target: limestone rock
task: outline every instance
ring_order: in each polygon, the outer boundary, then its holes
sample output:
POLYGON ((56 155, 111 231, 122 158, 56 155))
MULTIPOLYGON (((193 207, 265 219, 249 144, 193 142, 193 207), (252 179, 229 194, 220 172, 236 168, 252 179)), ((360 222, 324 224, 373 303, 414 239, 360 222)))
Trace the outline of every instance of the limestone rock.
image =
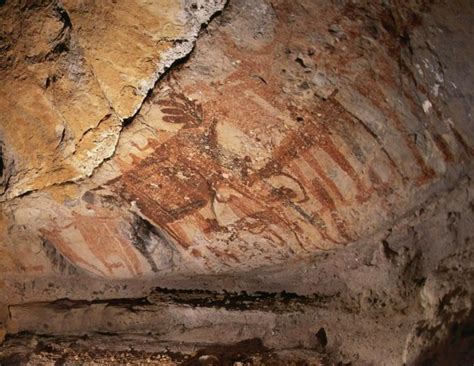
POLYGON ((25 3, 12 1, 0 6, 1 74, 3 83, 0 89, 0 135, 2 164, 1 179, 3 199, 12 197, 53 185, 86 177, 105 160, 113 154, 123 123, 135 114, 148 92, 165 69, 191 51, 201 25, 209 20, 210 16, 223 7, 223 0, 189 2, 163 0, 151 2, 138 0, 122 2, 110 1, 36 1, 25 3))
MULTIPOLYGON (((6 197, 22 192, 27 181, 38 188, 57 184, 5 205, 6 244, 12 248, 42 252, 35 266, 25 254, 23 266, 39 268, 39 272, 86 273, 113 278, 136 278, 173 273, 217 273, 248 270, 304 258, 353 243, 371 235, 421 203, 440 185, 455 178, 472 154, 470 122, 468 115, 454 115, 449 107, 454 103, 466 104, 463 82, 455 72, 443 74, 444 94, 428 96, 424 93, 440 80, 435 61, 426 61, 426 77, 415 82, 400 72, 400 63, 394 62, 392 46, 398 42, 389 29, 382 31, 377 41, 381 46, 366 55, 357 45, 366 28, 349 18, 339 25, 353 38, 341 40, 337 47, 327 49, 323 40, 314 44, 313 35, 327 33, 332 9, 323 7, 329 18, 301 32, 292 44, 286 41, 294 26, 278 18, 278 11, 261 2, 250 14, 264 14, 262 29, 249 26, 249 18, 236 18, 226 22, 215 36, 205 38, 188 64, 161 82, 141 105, 144 96, 165 66, 188 51, 198 26, 204 20, 200 9, 193 18, 178 2, 138 3, 127 11, 124 4, 67 1, 29 10, 36 16, 44 15, 57 43, 60 35, 70 51, 57 53, 55 62, 50 61, 42 43, 31 49, 29 40, 23 40, 26 55, 39 63, 18 62, 4 72, 9 75, 22 68, 36 75, 47 66, 83 65, 79 85, 95 85, 82 90, 62 84, 75 73, 66 73, 45 89, 38 85, 20 93, 19 108, 7 109, 14 114, 24 107, 35 113, 29 103, 58 95, 53 108, 42 107, 34 118, 45 118, 44 127, 38 130, 17 127, 21 116, 1 125, 8 136, 3 145, 16 153, 6 197), (78 184, 58 185, 61 181, 88 175, 107 157, 107 161, 89 179, 78 184), (429 97, 438 114, 426 115, 422 103, 414 103, 429 97), (29 159, 20 157, 20 149, 26 153, 30 144, 38 147, 29 159), (23 170, 14 162, 33 164, 37 170, 23 170), (303 68, 294 55, 312 59, 303 68), (137 113, 132 122, 122 131, 122 121, 137 113), (62 60, 74 54, 78 57, 75 65, 62 60), (60 114, 64 128, 52 127, 60 114), (102 102, 90 109, 89 98, 102 102), (308 44, 319 51, 308 52, 308 44), (428 79, 429 69, 436 75, 428 79), (242 47, 243 36, 248 47, 242 47)), ((449 63, 450 52, 441 34, 425 34, 438 49, 439 63, 449 63)), ((419 47, 415 57, 426 52, 422 43, 424 28, 413 28, 413 47, 419 47)), ((311 12, 297 11, 295 16, 304 23, 311 12)), ((415 74, 417 68, 415 61, 402 58, 415 74)), ((383 6, 371 5, 367 11, 384 12, 383 6)), ((29 86, 32 78, 13 80, 29 86)), ((279 18, 289 16, 281 9, 279 18)), ((18 93, 8 93, 4 101, 18 93)))
POLYGON ((344 358, 396 365, 418 359, 432 343, 441 344, 447 332, 435 333, 435 326, 464 321, 472 307, 472 289, 459 278, 470 271, 469 263, 457 259, 446 277, 439 268, 447 259, 472 253, 474 131, 471 111, 473 75, 472 21, 474 6, 462 2, 423 4, 411 0, 398 6, 386 1, 343 2, 232 0, 198 40, 196 48, 187 60, 162 75, 172 63, 190 52, 201 25, 225 5, 223 1, 107 1, 63 0, 0 4, 0 72, 3 82, 0 88, 0 274, 18 331, 40 330, 44 334, 94 332, 158 332, 167 341, 192 343, 196 335, 207 337, 205 342, 238 342, 256 336, 272 348, 317 347, 320 328, 327 336, 324 347, 329 352, 339 352, 338 345, 345 345, 344 358), (219 300, 233 290, 233 298, 262 305, 250 291, 267 297, 274 307, 229 308, 219 300), (453 299, 452 307, 437 315, 436 310, 443 299, 453 299), (57 319, 49 329, 38 322, 40 317, 57 319), (282 311, 292 300, 301 307, 282 311), (152 291, 169 297, 155 299, 152 291), (375 357, 372 345, 380 345, 375 357))

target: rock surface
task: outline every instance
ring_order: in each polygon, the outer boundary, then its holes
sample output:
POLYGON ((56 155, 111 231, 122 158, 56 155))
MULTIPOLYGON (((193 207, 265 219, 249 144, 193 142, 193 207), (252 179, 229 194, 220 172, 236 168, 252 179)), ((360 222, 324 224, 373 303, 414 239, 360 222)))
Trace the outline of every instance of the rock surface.
POLYGON ((224 6, 224 0, 200 1, 183 1, 163 0, 150 2, 140 0, 123 2, 111 1, 35 1, 24 3, 11 0, 0 6, 0 34, 2 86, 0 90, 1 105, 0 136, 3 162, 2 177, 3 199, 11 198, 36 190, 89 176, 106 159, 113 155, 123 123, 136 114, 148 92, 167 67, 190 52, 201 25, 224 6))
POLYGON ((1 48, 0 127, 0 292, 8 299, 5 331, 74 336, 96 332, 153 334, 153 341, 192 344, 235 343, 252 337, 275 349, 304 347, 330 353, 335 359, 356 362, 415 363, 432 355, 450 339, 458 341, 452 325, 471 321, 473 310, 473 183, 474 128, 471 114, 473 75, 471 38, 474 7, 469 2, 425 3, 358 2, 231 0, 221 15, 205 31, 191 55, 157 82, 167 67, 190 52, 201 25, 224 6, 223 1, 64 1, 0 5, 1 48))

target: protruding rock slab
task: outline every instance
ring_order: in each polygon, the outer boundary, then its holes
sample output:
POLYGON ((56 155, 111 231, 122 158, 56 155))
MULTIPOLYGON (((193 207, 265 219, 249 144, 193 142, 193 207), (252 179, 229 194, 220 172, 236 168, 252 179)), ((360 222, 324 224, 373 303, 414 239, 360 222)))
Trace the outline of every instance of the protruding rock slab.
POLYGON ((1 200, 56 184, 79 179, 91 174, 96 167, 113 154, 123 122, 137 112, 147 93, 167 67, 190 52, 201 25, 224 6, 225 0, 201 1, 168 0, 148 1, 137 0, 125 1, 68 1, 36 1, 25 3, 8 2, 0 7, 0 75, 2 82, 0 89, 0 140, 2 164, 0 183, 1 200))

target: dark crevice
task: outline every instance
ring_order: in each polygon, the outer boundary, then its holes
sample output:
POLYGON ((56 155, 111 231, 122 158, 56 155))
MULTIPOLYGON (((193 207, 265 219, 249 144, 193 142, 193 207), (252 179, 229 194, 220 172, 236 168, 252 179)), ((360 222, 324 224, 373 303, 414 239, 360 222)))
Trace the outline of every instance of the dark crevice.
POLYGON ((19 307, 40 306, 49 307, 55 310, 68 310, 85 308, 93 305, 97 305, 104 304, 110 306, 121 307, 131 309, 135 306, 152 305, 146 298, 143 297, 139 298, 129 298, 109 299, 87 300, 75 300, 67 298, 63 298, 52 302, 42 302, 28 303, 20 305, 13 305, 9 308, 19 307))
POLYGON ((105 304, 112 307, 123 307, 133 311, 134 306, 140 306, 138 307, 168 304, 196 307, 211 308, 221 308, 233 311, 248 311, 252 310, 269 311, 282 313, 284 312, 301 311, 307 306, 320 306, 328 302, 330 298, 316 294, 306 295, 300 295, 283 291, 278 293, 262 292, 249 293, 245 292, 218 292, 205 290, 191 289, 186 290, 178 289, 155 288, 148 297, 109 299, 85 300, 74 300, 67 298, 60 299, 53 302, 42 302, 28 303, 21 305, 12 305, 20 307, 39 306, 49 307, 56 310, 66 310, 77 309, 99 304, 105 304))
POLYGON ((156 273, 161 269, 166 269, 173 266, 175 259, 178 255, 172 243, 168 239, 165 234, 160 231, 161 230, 145 219, 137 215, 136 214, 132 226, 132 235, 131 239, 134 246, 143 256, 147 261, 152 271, 156 273), (156 250, 159 254, 160 263, 157 263, 153 255, 156 250))
POLYGON ((327 332, 326 334, 325 328, 320 328, 316 334, 316 337, 319 343, 322 347, 326 347, 328 343, 327 332))
POLYGON ((58 272, 65 275, 75 275, 80 274, 84 270, 79 269, 73 264, 63 255, 58 250, 49 240, 43 238, 42 243, 42 248, 45 254, 51 262, 53 268, 58 272))
POLYGON ((72 23, 68 13, 67 12, 65 8, 58 6, 55 9, 56 12, 60 21, 64 24, 64 28, 72 28, 72 23))
POLYGON ((155 233, 154 227, 148 221, 144 220, 137 216, 132 226, 133 233, 132 234, 132 243, 145 258, 149 264, 153 272, 158 272, 158 268, 150 252, 149 246, 151 241, 151 238, 155 233))
POLYGON ((305 296, 287 292, 272 293, 259 291, 254 293, 240 292, 216 292, 205 290, 181 290, 162 288, 157 288, 149 295, 149 300, 154 303, 171 303, 195 307, 218 308, 223 308, 227 310, 242 311, 257 310, 264 311, 283 312, 300 311, 307 306, 321 306, 331 300, 327 297, 315 294, 305 296))
POLYGON ((463 365, 472 365, 474 360, 474 311, 472 311, 468 318, 460 323, 453 323, 449 328, 447 336, 438 343, 436 343, 422 353, 416 362, 417 365, 428 366, 435 365, 440 366, 463 365))
POLYGON ((3 149, 1 145, 0 146, 0 182, 2 181, 5 165, 3 158, 3 149))
MULTIPOLYGON (((148 101, 153 97, 153 94, 159 84, 165 79, 170 77, 170 71, 178 69, 184 64, 188 62, 195 49, 195 43, 193 46, 189 53, 180 58, 179 58, 172 62, 170 66, 164 69, 162 74, 157 78, 152 87, 148 90, 146 95, 143 99, 139 106, 135 111, 133 115, 126 117, 121 119, 123 127, 130 125, 134 120, 137 115, 138 115, 145 104, 148 101)), ((183 43, 190 40, 173 40, 174 44, 178 44, 183 43)), ((201 27, 201 31, 208 25, 204 24, 201 27)), ((211 18, 208 23, 209 24, 212 18, 211 18)))
POLYGON ((137 115, 139 114, 142 108, 145 104, 153 96, 153 92, 159 84, 165 77, 169 77, 169 73, 171 68, 175 69, 177 68, 188 60, 190 55, 194 51, 194 46, 193 49, 190 53, 183 57, 173 62, 158 78, 155 82, 153 86, 148 91, 146 95, 143 99, 141 103, 132 116, 126 117, 121 119, 123 127, 126 127, 132 123, 137 115))
POLYGON ((5 148, 3 143, 0 140, 0 195, 4 193, 8 190, 9 186, 10 179, 12 175, 13 167, 13 162, 7 160, 5 148))

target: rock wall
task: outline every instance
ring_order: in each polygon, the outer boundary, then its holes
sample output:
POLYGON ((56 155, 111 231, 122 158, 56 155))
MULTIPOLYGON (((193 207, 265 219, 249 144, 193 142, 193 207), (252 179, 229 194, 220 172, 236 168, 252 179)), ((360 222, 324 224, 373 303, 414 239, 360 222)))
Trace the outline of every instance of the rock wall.
POLYGON ((222 1, 65 1, 7 2, 0 6, 2 78, 0 105, 0 201, 0 292, 5 298, 3 322, 9 333, 25 332, 67 336, 108 332, 126 337, 131 333, 152 334, 150 341, 170 344, 231 343, 255 337, 273 349, 304 348, 327 353, 329 358, 362 363, 412 364, 440 356, 439 351, 460 340, 459 329, 472 318, 473 154, 471 21, 474 8, 469 2, 359 2, 231 0, 221 15, 203 32, 192 54, 162 77, 164 70, 191 51, 201 25, 225 5, 222 1))
POLYGON ((113 155, 123 123, 133 117, 161 74, 175 61, 189 53, 202 23, 207 22, 212 15, 223 7, 225 1, 125 1, 71 1, 9 1, 1 6, 1 47, 2 51, 1 128, 2 153, 4 169, 2 176, 3 200, 62 183, 90 176, 101 163, 113 155))

